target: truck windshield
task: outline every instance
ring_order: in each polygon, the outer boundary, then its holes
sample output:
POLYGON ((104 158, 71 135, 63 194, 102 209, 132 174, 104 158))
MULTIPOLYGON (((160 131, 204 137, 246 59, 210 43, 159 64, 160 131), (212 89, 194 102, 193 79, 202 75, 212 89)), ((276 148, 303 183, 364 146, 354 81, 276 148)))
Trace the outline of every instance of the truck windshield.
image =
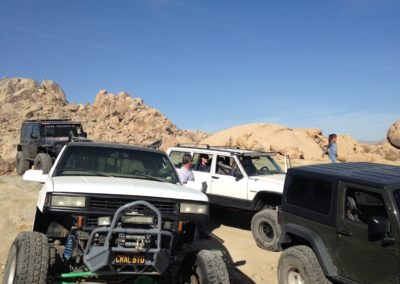
POLYGON ((273 174, 283 173, 283 171, 272 157, 265 155, 262 155, 258 156, 243 156, 239 158, 243 167, 246 172, 248 176, 257 176, 273 174))
POLYGON ((82 130, 81 125, 67 124, 45 124, 47 125, 42 125, 40 130, 41 132, 41 136, 48 137, 69 137, 71 131, 73 132, 74 136, 81 136, 82 132, 82 130))
POLYGON ((55 171, 55 176, 105 176, 129 178, 152 180, 163 182, 178 183, 178 179, 175 171, 167 156, 154 152, 120 148, 88 146, 73 146, 66 149, 55 171))

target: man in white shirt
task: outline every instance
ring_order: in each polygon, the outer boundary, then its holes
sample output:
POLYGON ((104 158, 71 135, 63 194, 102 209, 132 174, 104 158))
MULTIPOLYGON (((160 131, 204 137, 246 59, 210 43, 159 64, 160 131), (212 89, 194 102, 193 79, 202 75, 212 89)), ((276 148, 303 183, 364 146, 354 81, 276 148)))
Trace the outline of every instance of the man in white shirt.
POLYGON ((184 155, 182 158, 182 166, 178 173, 179 175, 179 177, 182 183, 185 184, 189 181, 194 181, 194 175, 192 171, 191 172, 192 164, 193 164, 192 157, 188 154, 184 154, 184 155))

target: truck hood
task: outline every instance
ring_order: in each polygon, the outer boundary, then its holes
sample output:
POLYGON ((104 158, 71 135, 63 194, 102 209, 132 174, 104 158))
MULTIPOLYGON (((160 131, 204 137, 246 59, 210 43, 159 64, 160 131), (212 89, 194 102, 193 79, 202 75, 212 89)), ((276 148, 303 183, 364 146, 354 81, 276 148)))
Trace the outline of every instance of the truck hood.
POLYGON ((254 177, 250 177, 249 180, 249 186, 250 188, 253 192, 264 191, 266 190, 270 192, 275 192, 281 194, 282 194, 286 175, 284 174, 275 174, 271 175, 267 175, 254 177))
POLYGON ((273 174, 271 175, 266 175, 254 177, 250 177, 251 179, 256 180, 265 181, 269 183, 281 184, 283 185, 285 181, 286 175, 287 174, 273 174))
POLYGON ((208 198, 204 193, 178 185, 141 179, 118 178, 114 177, 84 176, 60 176, 51 178, 54 192, 78 193, 99 194, 126 195, 136 196, 153 197, 175 199, 208 202, 208 198))

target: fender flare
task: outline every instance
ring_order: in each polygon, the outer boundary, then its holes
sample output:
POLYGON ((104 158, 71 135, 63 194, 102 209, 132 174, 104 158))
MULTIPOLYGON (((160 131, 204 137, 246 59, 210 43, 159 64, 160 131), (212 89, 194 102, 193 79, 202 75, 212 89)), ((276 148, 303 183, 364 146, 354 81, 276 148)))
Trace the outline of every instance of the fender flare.
POLYGON ((282 225, 281 230, 281 234, 280 245, 285 244, 289 244, 290 246, 291 240, 290 234, 296 236, 308 242, 313 250, 325 274, 330 277, 337 277, 338 273, 337 269, 333 262, 331 255, 329 252, 322 239, 318 234, 311 230, 307 228, 300 226, 296 224, 290 223, 291 224, 282 225))

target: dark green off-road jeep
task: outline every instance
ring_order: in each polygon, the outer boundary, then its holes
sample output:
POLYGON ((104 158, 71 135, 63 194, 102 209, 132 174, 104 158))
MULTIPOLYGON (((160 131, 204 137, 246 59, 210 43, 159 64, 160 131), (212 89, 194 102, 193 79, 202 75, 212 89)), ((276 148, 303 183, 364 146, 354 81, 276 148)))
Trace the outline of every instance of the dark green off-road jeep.
POLYGON ((16 165, 16 171, 20 176, 33 166, 36 169, 42 170, 45 175, 50 171, 53 163, 63 147, 66 144, 70 141, 71 137, 77 137, 84 138, 87 136, 82 127, 81 123, 77 121, 72 121, 68 119, 52 119, 48 120, 27 120, 22 123, 21 130, 20 141, 17 146, 16 165))
POLYGON ((367 163, 343 163, 300 167, 290 169, 287 174, 281 208, 279 215, 282 232, 280 240, 280 246, 283 251, 279 260, 278 271, 279 283, 285 284, 300 283, 374 283, 400 283, 400 221, 399 217, 400 203, 400 167, 367 163))

